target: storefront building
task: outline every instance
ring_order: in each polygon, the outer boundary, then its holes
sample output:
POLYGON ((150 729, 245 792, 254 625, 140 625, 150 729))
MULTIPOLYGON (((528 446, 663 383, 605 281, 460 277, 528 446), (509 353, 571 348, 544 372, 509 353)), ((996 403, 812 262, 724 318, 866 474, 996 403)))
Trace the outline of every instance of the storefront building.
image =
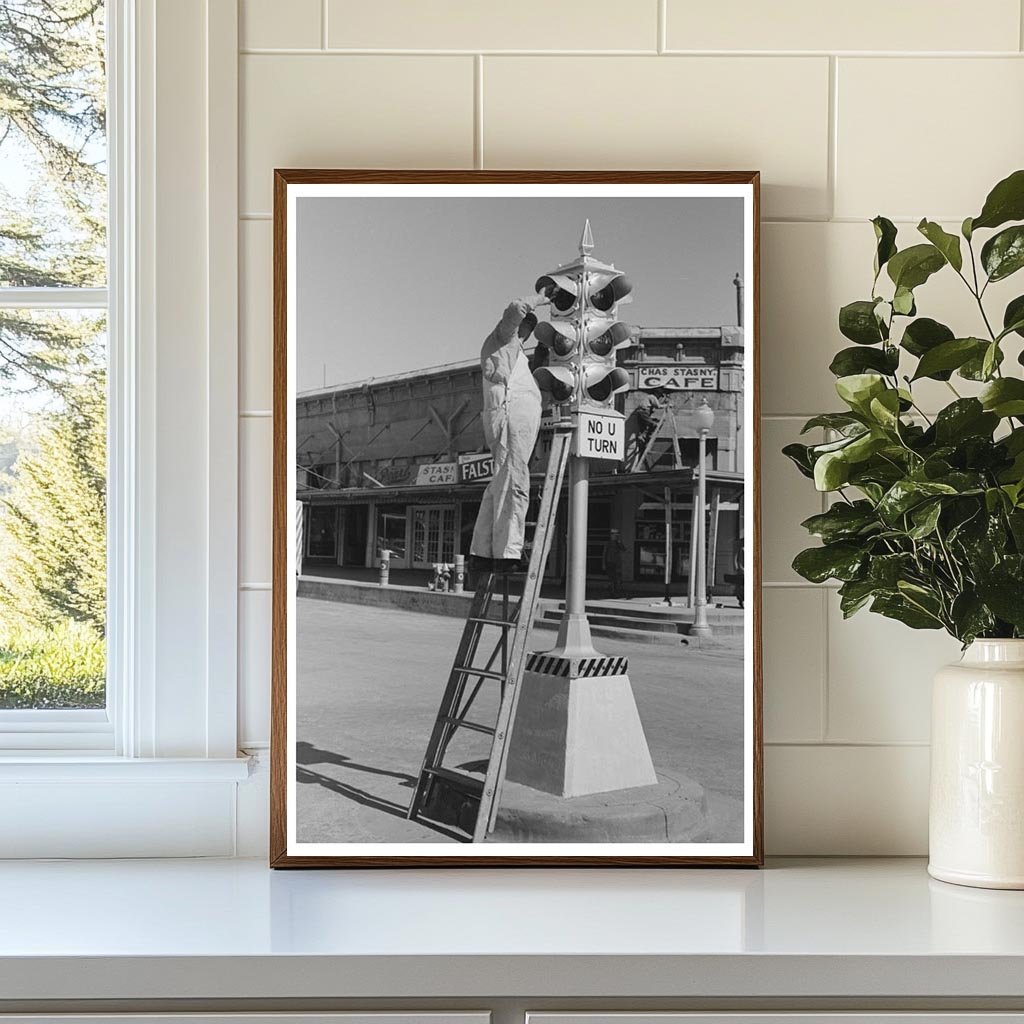
MULTIPOLYGON (((467 556, 478 506, 492 469, 480 421, 482 398, 479 364, 474 360, 303 393, 296 400, 298 495, 305 511, 303 572, 311 575, 374 567, 382 550, 390 550, 392 568, 430 570, 435 562, 451 562, 457 552, 467 556)), ((637 329, 632 345, 619 351, 619 364, 630 371, 631 389, 618 398, 626 417, 627 457, 623 466, 593 462, 588 542, 588 573, 602 577, 602 553, 613 526, 626 546, 623 580, 655 589, 664 584, 666 557, 670 562, 670 583, 685 586, 689 579, 698 436, 693 414, 705 398, 715 414, 707 440, 709 579, 713 592, 732 593, 739 573, 744 473, 743 328, 637 329), (662 407, 652 413, 659 425, 654 435, 644 435, 653 415, 644 415, 651 394, 659 394, 662 407)), ((547 573, 555 580, 564 574, 564 527, 558 526, 547 573)), ((538 482, 546 461, 546 435, 542 434, 533 460, 538 482)))

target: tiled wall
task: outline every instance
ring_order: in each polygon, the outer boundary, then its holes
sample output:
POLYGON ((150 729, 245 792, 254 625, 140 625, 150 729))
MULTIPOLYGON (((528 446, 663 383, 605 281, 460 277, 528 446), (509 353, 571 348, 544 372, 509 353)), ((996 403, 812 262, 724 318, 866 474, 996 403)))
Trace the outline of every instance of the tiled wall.
MULTIPOLYGON (((861 0, 856 5, 797 0, 735 5, 712 0, 320 0, 241 0, 242 482, 242 741, 258 747, 267 737, 269 674, 271 170, 276 166, 761 169, 763 186, 762 349, 767 838, 770 853, 922 853, 926 847, 929 680, 936 667, 958 655, 954 641, 865 615, 843 623, 832 591, 803 585, 788 566, 804 539, 797 523, 822 507, 820 499, 778 453, 808 414, 835 406, 827 364, 840 343, 834 325, 839 305, 867 295, 871 280, 871 215, 886 213, 909 235, 922 215, 952 223, 976 212, 989 185, 1024 162, 1024 83, 1020 0, 861 0), (572 115, 559 99, 583 90, 593 97, 589 116, 572 115)), ((976 331, 969 303, 944 274, 918 291, 922 311, 976 331)))

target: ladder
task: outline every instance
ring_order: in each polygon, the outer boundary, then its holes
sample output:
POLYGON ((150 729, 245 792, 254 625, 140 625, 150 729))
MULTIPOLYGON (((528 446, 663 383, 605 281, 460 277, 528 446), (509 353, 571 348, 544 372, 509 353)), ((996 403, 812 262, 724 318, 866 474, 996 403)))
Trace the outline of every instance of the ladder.
POLYGON ((407 818, 456 830, 457 837, 481 843, 493 829, 507 764, 508 748, 526 660, 526 644, 532 625, 549 552, 559 495, 571 447, 572 431, 570 424, 555 425, 528 564, 521 595, 510 595, 508 573, 487 573, 478 585, 432 731, 408 811, 407 818), (450 743, 460 729, 492 736, 484 777, 443 764, 450 743), (467 717, 484 685, 498 685, 498 711, 493 725, 467 717))
POLYGON ((633 472, 654 469, 665 453, 661 452, 657 453, 648 465, 648 461, 652 456, 656 444, 660 441, 670 444, 674 461, 674 468, 678 469, 683 468, 677 422, 672 407, 668 405, 663 411, 661 418, 647 440, 641 452, 638 453, 628 471, 633 472), (670 423, 672 436, 671 442, 667 437, 661 437, 666 423, 670 423))

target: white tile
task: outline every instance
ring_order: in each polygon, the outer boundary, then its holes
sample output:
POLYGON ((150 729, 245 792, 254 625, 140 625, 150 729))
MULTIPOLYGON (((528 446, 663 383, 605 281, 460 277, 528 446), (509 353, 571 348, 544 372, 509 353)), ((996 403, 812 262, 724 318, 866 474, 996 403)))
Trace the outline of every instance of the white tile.
POLYGON ((766 742, 813 742, 822 740, 822 701, 825 665, 825 590, 808 586, 804 588, 766 588, 762 591, 763 627, 764 734, 766 742))
POLYGON ((761 425, 761 443, 762 567, 764 583, 800 582, 801 578, 791 568, 792 559, 799 551, 817 543, 800 525, 803 520, 823 510, 822 496, 814 488, 813 481, 801 475, 793 463, 780 452, 784 446, 797 440, 807 443, 820 442, 822 432, 814 431, 802 438, 798 435, 802 424, 799 420, 765 418, 761 425))
POLYGON ((239 350, 239 406, 241 411, 266 411, 272 408, 273 342, 272 335, 273 286, 272 263, 272 223, 266 220, 240 222, 240 297, 239 320, 240 341, 239 350))
POLYGON ((290 0, 285 4, 278 0, 241 0, 239 14, 240 44, 244 48, 317 49, 321 48, 321 0, 290 0))
POLYGON ((789 58, 573 57, 497 57, 484 59, 484 159, 487 167, 529 168, 748 169, 762 171, 763 212, 772 216, 825 216, 828 207, 827 180, 828 65, 824 57, 789 58), (576 95, 590 96, 581 115, 570 111, 558 98, 576 95))
POLYGON ((272 418, 242 418, 240 426, 239 549, 239 577, 242 584, 265 584, 271 582, 272 501, 271 497, 272 477, 272 418))
POLYGON ((270 590, 240 591, 239 596, 239 727, 240 746, 244 749, 249 744, 267 744, 270 734, 271 643, 271 617, 272 595, 270 590))
POLYGON ((765 751, 765 844, 768 855, 895 855, 918 856, 927 854, 929 748, 814 746, 768 746, 765 751))
POLYGON ((273 169, 280 167, 387 167, 444 168, 473 166, 473 57, 245 55, 241 59, 241 145, 242 163, 241 208, 244 213, 271 212, 273 169))
POLYGON ((371 4, 358 0, 329 0, 328 14, 329 44, 332 48, 484 50, 655 50, 657 45, 657 0, 634 0, 628 5, 611 0, 518 0, 514 3, 482 2, 478 0, 446 0, 442 9, 418 0, 376 0, 371 4))
POLYGON ((884 743, 928 742, 930 734, 930 695, 933 676, 942 666, 960 659, 960 644, 943 631, 917 630, 864 609, 845 621, 842 617, 837 594, 829 594, 827 618, 828 642, 827 738, 832 741, 884 743))
MULTIPOLYGON (((838 333, 838 309, 852 301, 871 297, 875 236, 869 222, 861 223, 770 223, 762 225, 761 401, 764 415, 808 415, 842 408, 828 366, 836 352, 853 344, 838 333)), ((916 290, 918 313, 946 324, 958 336, 987 336, 975 299, 952 270, 945 268, 916 290)), ((935 411, 955 398, 947 386, 939 382, 921 381, 914 384, 915 397, 926 411, 935 411)), ((984 300, 990 320, 1001 319, 1003 307, 1020 290, 1012 278, 991 286, 984 300)), ((925 241, 913 224, 898 224, 898 245, 903 248, 925 241)), ((961 395, 975 394, 980 386, 956 377, 953 383, 961 395)), ((1021 347, 1017 337, 1006 345, 1007 358, 1012 361, 1021 347)), ((883 276, 879 286, 880 294, 890 294, 888 279, 883 276)), ((908 355, 902 371, 912 372, 913 362, 908 355)), ((943 226, 950 232, 959 227, 947 221, 943 226)), ((902 320, 895 338, 900 337, 906 321, 902 320)))
POLYGON ((956 221, 978 213, 991 186, 1021 165, 1024 148, 1024 61, 1017 59, 904 58, 898 59, 851 58, 838 60, 836 216, 870 217, 882 211, 889 217, 956 221), (887 134, 888 114, 900 111, 901 130, 887 134))
POLYGON ((753 50, 910 51, 1014 51, 1018 49, 1019 0, 988 0, 981 8, 967 3, 937 3, 933 0, 904 0, 896 5, 887 0, 860 0, 855 4, 831 3, 824 9, 819 0, 777 0, 769 4, 745 4, 741 17, 732 5, 682 0, 667 0, 667 45, 669 49, 753 50))

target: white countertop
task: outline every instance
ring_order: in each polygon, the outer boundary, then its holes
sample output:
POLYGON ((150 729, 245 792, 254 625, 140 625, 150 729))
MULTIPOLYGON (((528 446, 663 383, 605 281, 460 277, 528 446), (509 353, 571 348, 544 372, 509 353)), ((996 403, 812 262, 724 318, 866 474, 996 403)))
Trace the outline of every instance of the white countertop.
POLYGON ((1024 997, 1024 893, 973 890, 930 880, 923 861, 906 859, 772 860, 764 871, 701 869, 270 871, 262 862, 239 860, 85 862, 8 862, 0 865, 0 1000, 112 999, 211 998, 308 998, 622 996, 707 998, 777 996, 1024 997))

